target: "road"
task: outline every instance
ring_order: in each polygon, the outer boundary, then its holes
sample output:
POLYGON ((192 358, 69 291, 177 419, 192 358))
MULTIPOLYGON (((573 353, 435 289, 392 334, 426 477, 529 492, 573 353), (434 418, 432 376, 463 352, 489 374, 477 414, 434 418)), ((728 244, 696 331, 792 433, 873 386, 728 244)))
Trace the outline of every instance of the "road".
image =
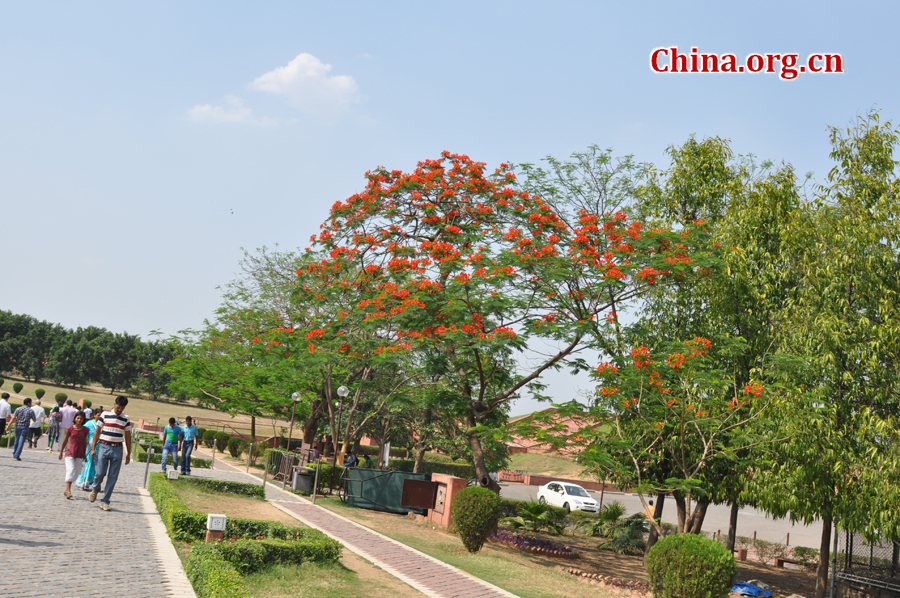
MULTIPOLYGON (((790 545, 819 548, 821 536, 821 523, 816 522, 812 525, 793 524, 787 519, 776 520, 756 509, 747 507, 739 510, 737 534, 750 537, 756 532, 758 539, 774 542, 784 543, 790 533, 790 545)), ((730 515, 730 507, 726 505, 710 505, 704 523, 703 531, 727 533, 730 515)), ((501 483, 501 497, 519 500, 537 500, 537 486, 501 483)), ((639 498, 636 494, 605 492, 603 499, 604 505, 614 500, 623 503, 627 514, 644 511, 639 498)), ((677 520, 675 504, 673 500, 667 499, 664 506, 662 521, 675 524, 677 520)), ((600 492, 589 491, 593 498, 600 501, 600 492)))

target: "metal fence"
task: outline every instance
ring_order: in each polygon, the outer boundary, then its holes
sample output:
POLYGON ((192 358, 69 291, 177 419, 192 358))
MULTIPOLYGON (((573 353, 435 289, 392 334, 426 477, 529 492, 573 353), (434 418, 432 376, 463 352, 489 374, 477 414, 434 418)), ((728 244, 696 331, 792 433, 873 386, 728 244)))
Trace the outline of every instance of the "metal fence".
POLYGON ((869 543, 861 533, 849 531, 842 531, 839 540, 835 577, 841 579, 870 585, 895 591, 900 591, 900 539, 894 541, 883 537, 869 543))

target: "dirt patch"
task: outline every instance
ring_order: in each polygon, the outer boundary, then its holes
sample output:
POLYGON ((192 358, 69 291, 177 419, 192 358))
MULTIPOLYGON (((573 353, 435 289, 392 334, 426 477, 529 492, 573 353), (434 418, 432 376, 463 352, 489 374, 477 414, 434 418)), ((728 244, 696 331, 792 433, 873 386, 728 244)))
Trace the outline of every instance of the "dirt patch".
POLYGON ((173 484, 173 487, 179 496, 189 509, 204 513, 224 514, 229 517, 236 518, 276 521, 291 526, 300 527, 299 521, 270 504, 260 499, 212 492, 205 492, 196 487, 185 484, 173 484))

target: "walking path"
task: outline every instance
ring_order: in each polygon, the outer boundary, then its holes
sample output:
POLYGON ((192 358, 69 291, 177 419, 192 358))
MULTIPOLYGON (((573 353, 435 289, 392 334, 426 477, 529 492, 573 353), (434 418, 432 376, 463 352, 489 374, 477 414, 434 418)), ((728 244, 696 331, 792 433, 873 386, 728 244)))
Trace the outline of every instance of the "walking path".
MULTIPOLYGON (((308 526, 319 530, 339 541, 349 550, 366 559, 428 596, 436 598, 468 597, 475 598, 517 598, 513 594, 374 531, 334 513, 292 493, 282 490, 279 483, 266 483, 266 497, 269 502, 308 526)), ((237 481, 261 480, 227 463, 216 460, 216 470, 192 469, 192 477, 207 477, 237 481)))
POLYGON ((14 461, 11 450, 0 449, 0 549, 4 554, 2 574, 0 578, 0 596, 43 597, 63 594, 82 597, 139 596, 194 598, 194 593, 152 501, 138 488, 143 484, 144 464, 134 462, 122 468, 111 502, 112 512, 101 511, 99 502, 89 503, 86 492, 73 489, 74 500, 63 498, 65 466, 56 453, 48 454, 42 438, 40 450, 25 449, 20 461, 14 461), (112 579, 114 590, 107 584, 112 579))

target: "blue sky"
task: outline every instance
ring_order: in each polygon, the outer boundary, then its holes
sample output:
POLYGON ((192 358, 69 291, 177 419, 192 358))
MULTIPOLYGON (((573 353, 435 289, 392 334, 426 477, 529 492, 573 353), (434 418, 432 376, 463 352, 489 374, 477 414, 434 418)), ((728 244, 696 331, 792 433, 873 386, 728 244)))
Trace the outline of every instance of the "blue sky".
POLYGON ((693 135, 728 137, 735 151, 791 164, 821 180, 829 170, 827 125, 841 125, 877 106, 885 119, 899 121, 897 3, 621 3, 577 2, 405 3, 215 2, 179 3, 0 3, 0 236, 4 290, 0 307, 73 327, 91 325, 145 335, 154 328, 168 333, 200 325, 220 303, 218 287, 234 277, 242 247, 303 247, 333 203, 363 188, 363 172, 379 165, 406 170, 446 149, 488 162, 537 162, 549 153, 560 158, 593 144, 665 166, 664 149, 693 135), (719 53, 841 53, 845 74, 805 74, 790 82, 771 74, 714 75, 656 74, 649 67, 650 52, 661 45, 719 53))

